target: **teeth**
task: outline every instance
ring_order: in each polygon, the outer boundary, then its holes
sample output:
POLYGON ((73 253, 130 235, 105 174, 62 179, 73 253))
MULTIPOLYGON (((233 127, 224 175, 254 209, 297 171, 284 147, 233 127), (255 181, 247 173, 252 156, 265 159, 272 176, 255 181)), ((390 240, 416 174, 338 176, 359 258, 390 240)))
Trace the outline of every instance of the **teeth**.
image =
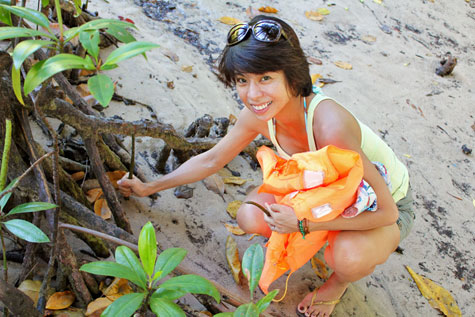
POLYGON ((254 105, 252 105, 254 109, 259 110, 257 111, 265 109, 267 107, 271 104, 271 102, 267 102, 269 103, 266 103, 260 106, 254 105))

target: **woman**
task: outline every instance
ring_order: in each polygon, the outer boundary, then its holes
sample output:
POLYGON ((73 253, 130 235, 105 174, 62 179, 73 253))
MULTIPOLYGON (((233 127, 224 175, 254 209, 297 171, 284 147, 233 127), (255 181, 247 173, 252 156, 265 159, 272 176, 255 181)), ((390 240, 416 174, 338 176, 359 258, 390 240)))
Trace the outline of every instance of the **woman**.
MULTIPOLYGON (((373 188, 378 198, 378 210, 372 213, 365 212, 352 219, 339 217, 331 221, 309 224, 309 231, 323 230, 342 231, 330 241, 325 254, 325 259, 334 274, 316 291, 309 293, 297 306, 298 312, 306 316, 329 316, 350 283, 358 280, 372 273, 376 265, 384 263, 400 242, 408 233, 413 223, 413 215, 407 170, 385 143, 341 105, 312 87, 308 63, 295 33, 289 25, 280 19, 260 15, 252 19, 249 24, 239 24, 233 27, 228 34, 226 46, 221 56, 219 68, 223 80, 227 86, 235 86, 239 96, 245 106, 241 112, 235 125, 215 147, 190 159, 173 172, 149 183, 143 183, 136 178, 129 180, 124 177, 120 182, 119 189, 123 195, 147 196, 155 192, 200 180, 216 172, 228 163, 261 133, 272 141, 284 159, 295 153, 317 150, 331 144, 341 148, 358 152, 362 158, 364 169, 364 178, 373 188), (380 174, 370 161, 379 161, 385 165, 391 178, 392 190, 391 192, 380 174)), ((275 203, 274 196, 253 190, 246 199, 262 204, 269 203, 272 217, 267 217, 256 206, 244 204, 238 211, 237 218, 240 227, 247 233, 255 233, 269 237, 273 231, 284 233, 298 232, 297 218, 292 208, 275 203)))

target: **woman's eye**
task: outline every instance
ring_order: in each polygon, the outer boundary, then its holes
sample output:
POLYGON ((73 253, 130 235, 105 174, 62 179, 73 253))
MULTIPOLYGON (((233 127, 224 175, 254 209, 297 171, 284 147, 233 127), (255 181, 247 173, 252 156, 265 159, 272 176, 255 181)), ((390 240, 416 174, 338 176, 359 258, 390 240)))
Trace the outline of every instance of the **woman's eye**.
POLYGON ((266 75, 262 77, 262 81, 266 81, 271 79, 271 77, 267 75, 266 75))
POLYGON ((238 84, 242 84, 246 82, 247 81, 243 78, 237 78, 236 81, 238 84))

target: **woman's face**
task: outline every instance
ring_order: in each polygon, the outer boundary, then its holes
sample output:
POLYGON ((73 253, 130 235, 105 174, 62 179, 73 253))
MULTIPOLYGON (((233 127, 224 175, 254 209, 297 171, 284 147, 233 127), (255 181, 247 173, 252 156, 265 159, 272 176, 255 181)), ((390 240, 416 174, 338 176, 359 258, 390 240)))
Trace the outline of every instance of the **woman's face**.
POLYGON ((291 97, 283 70, 275 72, 268 72, 261 74, 246 73, 237 75, 236 78, 236 89, 241 100, 249 110, 253 112, 260 120, 267 121, 274 117, 287 105, 291 97))

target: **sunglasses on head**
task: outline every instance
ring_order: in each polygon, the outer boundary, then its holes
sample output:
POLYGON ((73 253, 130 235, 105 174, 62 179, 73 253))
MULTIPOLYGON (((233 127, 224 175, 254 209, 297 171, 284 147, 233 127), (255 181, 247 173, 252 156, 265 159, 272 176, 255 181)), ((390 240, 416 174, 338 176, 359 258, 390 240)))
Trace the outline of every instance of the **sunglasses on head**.
POLYGON ((271 20, 262 20, 252 25, 244 23, 237 24, 232 27, 228 33, 227 40, 227 44, 230 46, 235 45, 243 41, 247 36, 250 30, 254 38, 259 41, 271 43, 279 41, 282 36, 285 40, 289 40, 285 33, 282 27, 278 22, 271 20))

